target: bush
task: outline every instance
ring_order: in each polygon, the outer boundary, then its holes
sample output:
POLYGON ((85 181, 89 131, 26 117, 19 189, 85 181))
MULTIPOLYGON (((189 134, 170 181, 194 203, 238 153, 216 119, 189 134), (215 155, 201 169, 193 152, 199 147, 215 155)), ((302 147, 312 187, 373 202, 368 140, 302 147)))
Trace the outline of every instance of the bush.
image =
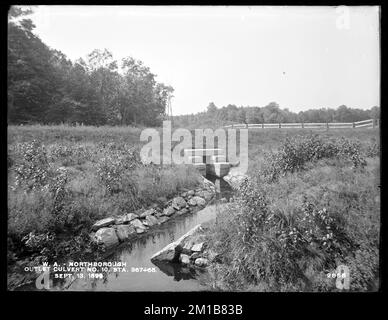
MULTIPOLYGON (((347 185, 350 189, 328 190, 324 185, 313 192, 305 191, 299 205, 294 204, 291 208, 281 209, 272 189, 281 187, 277 182, 272 185, 259 180, 247 179, 240 187, 234 201, 228 205, 229 214, 223 214, 210 234, 210 241, 215 251, 221 253, 222 265, 213 266, 221 289, 244 290, 249 289, 270 291, 336 291, 334 279, 328 279, 326 274, 341 264, 348 266, 350 270, 351 280, 350 290, 369 290, 378 273, 378 222, 369 212, 375 210, 372 203, 375 191, 371 190, 369 186, 364 187, 370 193, 364 193, 359 190, 353 194, 351 184, 347 185)), ((338 181, 331 181, 333 187, 338 187, 338 181)), ((309 174, 305 179, 311 179, 309 174)), ((379 215, 374 211, 374 217, 379 215)), ((290 194, 285 190, 284 195, 290 194)))
POLYGON ((18 157, 18 161, 16 163, 13 167, 15 174, 15 185, 19 187, 23 187, 29 190, 36 188, 39 188, 47 184, 48 177, 49 173, 49 165, 46 148, 42 144, 35 140, 31 142, 25 143, 20 143, 16 145, 15 151, 18 157))
POLYGON ((97 175, 100 180, 110 193, 117 193, 123 191, 124 189, 128 189, 128 186, 132 186, 132 193, 136 195, 135 185, 129 175, 129 170, 134 169, 137 164, 134 162, 132 162, 132 158, 121 156, 113 155, 102 158, 97 164, 97 175))
POLYGON ((306 163, 316 161, 325 158, 341 157, 352 161, 353 168, 364 168, 366 165, 366 161, 363 156, 361 150, 361 146, 359 142, 355 142, 344 138, 323 140, 319 135, 311 135, 307 136, 303 136, 287 137, 285 141, 280 147, 278 151, 265 154, 263 168, 259 174, 263 176, 269 182, 277 180, 279 176, 283 175, 289 172, 294 172, 305 168, 306 163))
POLYGON ((50 149, 50 159, 52 162, 59 161, 62 166, 70 166, 79 165, 84 163, 90 159, 91 155, 90 149, 85 146, 81 145, 70 146, 55 144, 50 149))
POLYGON ((325 208, 319 209, 315 208, 313 204, 304 199, 301 211, 291 217, 284 216, 282 213, 268 210, 267 202, 260 186, 256 183, 248 181, 242 185, 237 202, 241 210, 236 222, 240 227, 239 233, 242 244, 252 245, 252 243, 260 244, 260 247, 265 247, 265 251, 260 253, 259 269, 262 275, 261 279, 255 279, 257 281, 276 276, 277 281, 288 283, 295 283, 305 271, 301 268, 299 262, 306 257, 324 257, 322 263, 332 266, 337 257, 343 254, 342 249, 350 241, 344 234, 341 225, 341 219, 330 213, 325 208), (275 261, 269 262, 264 256, 270 257, 275 261), (266 263, 272 263, 268 271, 269 265, 266 263), (287 261, 286 266, 283 261, 287 261))
POLYGON ((377 157, 380 155, 380 145, 376 142, 372 141, 367 147, 366 152, 365 152, 367 157, 372 157, 370 158, 377 157))

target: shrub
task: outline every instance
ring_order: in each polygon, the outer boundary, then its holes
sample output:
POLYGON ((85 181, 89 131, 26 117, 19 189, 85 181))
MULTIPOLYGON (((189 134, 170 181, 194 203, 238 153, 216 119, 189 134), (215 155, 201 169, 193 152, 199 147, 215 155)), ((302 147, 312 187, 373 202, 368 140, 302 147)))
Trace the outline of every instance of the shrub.
POLYGON ((367 146, 366 151, 365 153, 367 157, 378 157, 380 154, 380 145, 376 142, 372 142, 367 146))
POLYGON ((84 163, 90 159, 91 153, 89 149, 85 146, 81 145, 70 146, 64 145, 56 144, 51 147, 50 152, 50 160, 53 162, 58 161, 64 166, 70 166, 79 165, 84 163))
POLYGON ((33 189, 26 192, 22 189, 13 189, 9 190, 9 217, 8 224, 10 233, 18 237, 22 237, 27 233, 32 231, 41 232, 49 230, 52 231, 56 228, 57 220, 61 218, 62 209, 68 198, 68 193, 66 186, 68 179, 68 173, 66 169, 61 167, 51 173, 50 179, 47 179, 46 184, 38 188, 37 186, 33 189))
POLYGON ((68 172, 65 167, 61 167, 56 170, 56 174, 49 184, 49 189, 53 197, 54 201, 54 203, 53 214, 58 215, 56 214, 60 213, 63 207, 64 201, 68 193, 66 189, 66 185, 69 179, 68 172))
POLYGON ((107 156, 101 159, 97 164, 97 175, 100 180, 110 193, 116 193, 124 190, 125 186, 131 185, 133 188, 135 187, 128 175, 128 171, 134 168, 136 164, 133 162, 131 162, 131 157, 128 162, 126 157, 112 155, 114 156, 107 156))
POLYGON ((35 140, 31 142, 17 144, 16 148, 16 152, 18 155, 18 159, 17 163, 13 166, 15 174, 15 185, 17 186, 24 187, 30 190, 36 188, 42 187, 47 183, 49 172, 49 166, 46 149, 42 144, 35 140))
POLYGON ((342 137, 336 141, 339 156, 343 156, 348 158, 352 161, 353 165, 353 168, 362 168, 366 166, 366 161, 361 151, 361 144, 358 142, 351 141, 346 139, 342 137))
POLYGON ((362 242, 359 248, 351 255, 350 255, 345 258, 345 265, 349 266, 350 280, 350 290, 355 291, 365 291, 378 288, 378 283, 376 283, 378 278, 379 264, 379 255, 378 248, 366 242, 362 242))
MULTIPOLYGON (((368 217, 351 210, 362 198, 346 198, 342 196, 341 211, 337 211, 337 206, 323 200, 305 195, 300 206, 291 212, 285 212, 270 204, 267 185, 261 181, 247 179, 240 187, 234 201, 227 206, 232 213, 221 218, 227 220, 216 225, 210 237, 216 251, 222 253, 223 265, 215 267, 218 279, 228 290, 245 289, 253 286, 257 289, 275 291, 336 290, 333 280, 326 277, 327 270, 335 270, 340 263, 350 267, 351 278, 351 290, 366 290, 375 279, 378 269, 378 248, 375 231, 368 217)), ((326 196, 336 202, 335 194, 329 195, 322 189, 326 196)), ((363 208, 355 207, 362 212, 363 208)))
POLYGON ((311 135, 307 136, 303 136, 287 137, 284 143, 282 144, 277 152, 270 152, 265 154, 263 168, 259 174, 263 176, 265 180, 270 182, 278 179, 278 177, 287 173, 301 170, 305 168, 306 163, 315 161, 326 158, 342 157, 351 160, 354 168, 362 168, 366 166, 366 162, 361 152, 361 146, 359 142, 355 142, 344 138, 324 140, 318 135, 311 135))

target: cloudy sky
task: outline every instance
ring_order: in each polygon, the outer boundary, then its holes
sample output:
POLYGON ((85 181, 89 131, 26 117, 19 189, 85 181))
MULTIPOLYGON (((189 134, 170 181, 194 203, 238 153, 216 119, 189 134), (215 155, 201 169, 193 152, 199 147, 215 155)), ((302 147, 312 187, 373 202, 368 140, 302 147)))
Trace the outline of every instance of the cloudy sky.
POLYGON ((138 6, 38 6, 32 18, 37 27, 35 31, 46 44, 65 53, 72 60, 85 56, 96 48, 110 50, 118 60, 128 55, 143 61, 157 76, 157 80, 173 86, 175 90, 172 106, 174 114, 194 113, 205 110, 210 101, 219 107, 229 104, 263 106, 274 100, 282 107, 297 111, 313 108, 329 107, 335 108, 342 104, 365 109, 380 104, 379 12, 377 7, 192 7, 158 6, 152 7, 138 6))

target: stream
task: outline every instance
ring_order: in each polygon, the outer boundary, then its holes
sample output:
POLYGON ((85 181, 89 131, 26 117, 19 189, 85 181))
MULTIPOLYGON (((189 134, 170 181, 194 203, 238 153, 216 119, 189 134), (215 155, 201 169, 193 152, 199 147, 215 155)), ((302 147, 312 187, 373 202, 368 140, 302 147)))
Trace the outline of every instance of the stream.
MULTIPOLYGON (((181 216, 177 216, 154 230, 151 230, 139 238, 128 243, 120 246, 110 255, 106 257, 103 261, 119 262, 126 262, 126 272, 105 272, 103 278, 98 278, 90 279, 87 274, 82 278, 77 278, 65 286, 64 281, 55 281, 49 290, 92 291, 194 291, 207 290, 209 289, 198 280, 198 270, 181 267, 180 265, 168 264, 156 265, 152 263, 150 259, 152 255, 180 237, 198 224, 216 219, 219 200, 223 198, 229 199, 232 194, 232 190, 228 183, 222 180, 210 176, 206 178, 216 184, 216 202, 195 213, 181 216), (143 268, 141 272, 139 268, 143 268)), ((36 287, 34 284, 27 290, 32 290, 36 287)))

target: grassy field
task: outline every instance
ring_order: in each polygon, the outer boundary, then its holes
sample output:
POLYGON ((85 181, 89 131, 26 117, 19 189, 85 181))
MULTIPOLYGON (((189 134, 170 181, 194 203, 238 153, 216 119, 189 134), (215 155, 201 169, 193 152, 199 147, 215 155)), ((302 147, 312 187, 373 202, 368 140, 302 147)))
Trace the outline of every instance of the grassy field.
MULTIPOLYGON (((365 266, 366 270, 352 270, 359 280, 352 282, 364 290, 375 277, 378 252, 379 216, 379 184, 378 129, 336 130, 327 131, 283 130, 250 130, 249 135, 249 172, 252 182, 214 227, 212 238, 215 248, 219 242, 225 250, 223 269, 218 272, 222 275, 221 287, 244 290, 250 288, 265 290, 303 290, 298 273, 310 279, 310 290, 326 290, 323 274, 337 263, 338 258, 317 249, 321 255, 309 256, 297 250, 292 251, 294 256, 278 257, 264 265, 262 246, 272 248, 267 242, 255 239, 242 242, 241 226, 247 223, 257 228, 256 222, 262 210, 276 215, 286 230, 299 224, 297 219, 303 212, 307 202, 316 208, 343 217, 341 227, 351 246, 343 258, 353 269, 357 266, 365 266), (338 152, 315 159, 297 157, 305 149, 293 140, 307 139, 317 132, 322 141, 338 140, 338 152), (283 150, 281 160, 276 154, 285 146, 293 144, 301 150, 283 150), (282 278, 278 274, 288 274, 286 270, 294 270, 290 278, 282 278), (276 259, 291 261, 289 265, 275 263, 276 259), (354 163, 366 161, 360 168, 351 168, 354 163), (295 268, 295 262, 311 268, 295 268), (338 137, 344 137, 348 143, 344 145, 338 137), (272 271, 272 265, 279 265, 278 269, 272 271), (294 165, 294 170, 287 169, 290 164, 294 165), (263 275, 271 281, 262 281, 263 275), (321 277, 317 281, 311 274, 321 277), (354 256, 348 252, 360 252, 354 256), (291 285, 282 285, 282 281, 291 285), (290 159, 283 156, 291 155, 290 159)), ((111 215, 127 213, 150 205, 161 198, 170 198, 183 188, 192 188, 198 185, 200 177, 194 169, 184 166, 161 166, 141 164, 139 157, 141 128, 124 127, 46 126, 8 126, 8 258, 9 268, 23 267, 24 263, 39 264, 43 261, 85 250, 90 226, 94 221, 111 215)), ((273 232, 284 231, 272 228, 261 234, 271 239, 273 232)), ((317 140, 308 142, 308 148, 313 147, 317 140)), ((282 252, 281 250, 268 249, 267 253, 282 252)))
POLYGON ((140 144, 139 140, 141 129, 128 127, 97 127, 39 126, 9 126, 8 131, 8 260, 10 269, 27 264, 39 265, 42 261, 65 258, 70 255, 89 250, 90 240, 88 235, 92 224, 97 220, 109 216, 130 213, 149 206, 158 201, 166 201, 183 189, 195 188, 201 181, 200 175, 194 168, 176 165, 162 166, 142 164, 139 157, 140 144))
POLYGON ((349 269, 351 291, 377 290, 379 285, 380 188, 380 167, 378 130, 320 132, 317 137, 307 132, 251 132, 249 139, 249 179, 238 191, 235 200, 219 218, 209 233, 209 246, 219 253, 220 264, 214 264, 212 269, 213 281, 212 286, 222 290, 283 291, 341 291, 336 286, 335 279, 327 276, 336 272, 337 265, 346 265, 349 269))

